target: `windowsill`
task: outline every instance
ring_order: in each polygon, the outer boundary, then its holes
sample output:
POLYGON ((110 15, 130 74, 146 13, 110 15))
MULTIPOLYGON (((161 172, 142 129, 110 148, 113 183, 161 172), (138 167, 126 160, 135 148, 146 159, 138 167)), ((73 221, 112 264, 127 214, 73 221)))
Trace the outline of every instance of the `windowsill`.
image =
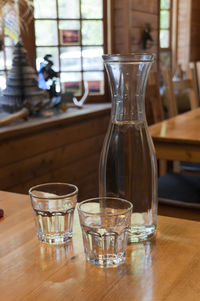
POLYGON ((24 134, 43 130, 47 128, 52 128, 64 126, 68 126, 78 121, 87 119, 92 118, 96 118, 103 115, 110 113, 111 105, 110 103, 100 103, 96 104, 85 104, 81 109, 77 108, 71 108, 64 112, 60 112, 49 117, 40 116, 30 117, 27 121, 21 120, 17 121, 5 126, 0 127, 0 133, 1 139, 9 137, 15 135, 20 134, 24 134))

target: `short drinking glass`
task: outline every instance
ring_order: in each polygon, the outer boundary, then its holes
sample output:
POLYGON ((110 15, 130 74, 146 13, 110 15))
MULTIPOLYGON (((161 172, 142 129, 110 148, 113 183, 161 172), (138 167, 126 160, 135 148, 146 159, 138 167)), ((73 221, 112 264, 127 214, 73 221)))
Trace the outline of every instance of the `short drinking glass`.
POLYGON ((79 215, 80 223, 82 230, 83 240, 86 258, 90 263, 92 265, 103 267, 108 267, 117 266, 125 261, 129 226, 130 226, 132 208, 133 206, 130 202, 122 199, 109 197, 104 197, 100 198, 95 198, 83 201, 77 206, 79 215))
POLYGON ((64 183, 47 183, 32 187, 29 191, 31 202, 34 212, 36 228, 36 233, 40 241, 45 243, 54 244, 62 244, 72 239, 72 235, 73 219, 75 207, 77 202, 78 189, 75 185, 64 183))

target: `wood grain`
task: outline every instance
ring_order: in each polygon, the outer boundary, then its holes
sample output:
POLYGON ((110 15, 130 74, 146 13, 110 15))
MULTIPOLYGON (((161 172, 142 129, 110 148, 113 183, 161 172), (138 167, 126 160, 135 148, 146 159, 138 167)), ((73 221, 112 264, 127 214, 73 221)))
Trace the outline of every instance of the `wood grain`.
POLYGON ((181 65, 183 70, 186 71, 188 67, 188 65, 190 61, 190 44, 191 24, 191 11, 192 1, 183 0, 179 0, 178 3, 178 25, 177 46, 177 63, 181 65))
POLYGON ((151 14, 146 12, 134 11, 134 10, 130 13, 132 14, 131 21, 131 27, 139 27, 144 28, 145 23, 150 23, 152 28, 153 29, 157 29, 158 31, 157 25, 158 27, 158 15, 156 14, 151 14))
POLYGON ((190 39, 190 61, 199 61, 200 59, 200 44, 199 39, 200 21, 199 17, 200 9, 200 2, 197 0, 193 0, 192 2, 191 13, 190 28, 191 32, 190 39))
POLYGON ((39 117, 31 118, 26 122, 18 122, 0 129, 0 188, 3 190, 26 193, 31 186, 40 183, 56 181, 73 182, 81 189, 80 196, 88 195, 92 191, 98 191, 98 181, 90 181, 90 185, 86 185, 82 178, 87 178, 91 173, 96 180, 98 173, 98 164, 103 141, 107 130, 110 117, 110 104, 84 105, 82 110, 71 109, 65 113, 54 116, 48 119, 39 117))
POLYGON ((131 3, 131 8, 132 10, 136 10, 146 12, 150 14, 157 14, 158 12, 158 6, 157 1, 153 0, 154 1, 144 0, 132 0, 131 3))
POLYGON ((114 41, 113 50, 116 53, 142 52, 154 52, 157 56, 157 60, 153 67, 155 70, 158 69, 159 63, 159 30, 158 26, 159 20, 159 1, 155 0, 147 1, 149 0, 138 0, 120 1, 118 0, 113 2, 114 21, 113 36, 114 34, 113 41, 114 41), (141 41, 142 35, 143 30, 146 23, 150 23, 152 29, 153 41, 153 46, 147 49, 142 49, 142 45, 141 41))
POLYGON ((159 300, 172 301, 178 300, 187 301, 199 301, 200 288, 198 280, 200 269, 200 241, 199 222, 185 220, 159 216, 158 221, 158 231, 156 240, 144 243, 128 245, 126 263, 116 268, 100 269, 89 265, 85 260, 81 234, 77 213, 75 214, 73 241, 66 246, 55 247, 42 244, 36 239, 33 213, 28 196, 4 192, 0 192, 0 205, 5 211, 5 217, 0 220, 0 283, 1 301, 47 301, 80 300, 84 301, 93 300, 106 301, 114 300, 155 301, 159 300))

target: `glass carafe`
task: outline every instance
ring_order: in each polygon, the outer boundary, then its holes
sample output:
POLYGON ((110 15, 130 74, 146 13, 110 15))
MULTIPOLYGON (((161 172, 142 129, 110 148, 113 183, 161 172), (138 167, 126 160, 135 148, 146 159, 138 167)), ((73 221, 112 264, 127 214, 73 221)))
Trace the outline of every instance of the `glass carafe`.
POLYGON ((100 196, 113 196, 129 200, 133 203, 133 209, 131 221, 131 228, 129 232, 129 242, 136 242, 146 240, 153 236, 156 232, 157 220, 157 167, 154 149, 151 137, 148 130, 145 111, 145 90, 149 71, 154 60, 154 54, 130 54, 128 55, 103 55, 104 62, 108 76, 111 91, 112 101, 111 119, 102 150, 99 169, 99 192, 100 196))

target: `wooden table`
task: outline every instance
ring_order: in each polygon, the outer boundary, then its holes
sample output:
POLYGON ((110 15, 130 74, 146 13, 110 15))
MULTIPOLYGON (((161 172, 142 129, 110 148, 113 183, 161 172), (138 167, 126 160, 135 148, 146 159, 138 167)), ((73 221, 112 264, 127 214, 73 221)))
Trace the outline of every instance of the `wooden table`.
POLYGON ((85 260, 80 229, 77 214, 75 218, 73 241, 69 245, 58 247, 41 244, 35 236, 33 213, 28 196, 0 191, 0 207, 5 209, 5 217, 0 220, 0 301, 62 301, 70 301, 74 300, 81 301, 87 300, 96 301, 106 301, 110 300, 123 301, 180 301, 200 301, 200 286, 199 282, 200 268, 200 223, 191 221, 159 216, 158 220, 159 228, 156 241, 134 244, 128 246, 126 263, 116 268, 103 269, 90 266, 85 260))
POLYGON ((162 159, 183 161, 196 162, 200 162, 200 108, 198 108, 193 110, 153 125, 149 127, 150 133, 153 139, 154 144, 156 151, 157 158, 162 159))

